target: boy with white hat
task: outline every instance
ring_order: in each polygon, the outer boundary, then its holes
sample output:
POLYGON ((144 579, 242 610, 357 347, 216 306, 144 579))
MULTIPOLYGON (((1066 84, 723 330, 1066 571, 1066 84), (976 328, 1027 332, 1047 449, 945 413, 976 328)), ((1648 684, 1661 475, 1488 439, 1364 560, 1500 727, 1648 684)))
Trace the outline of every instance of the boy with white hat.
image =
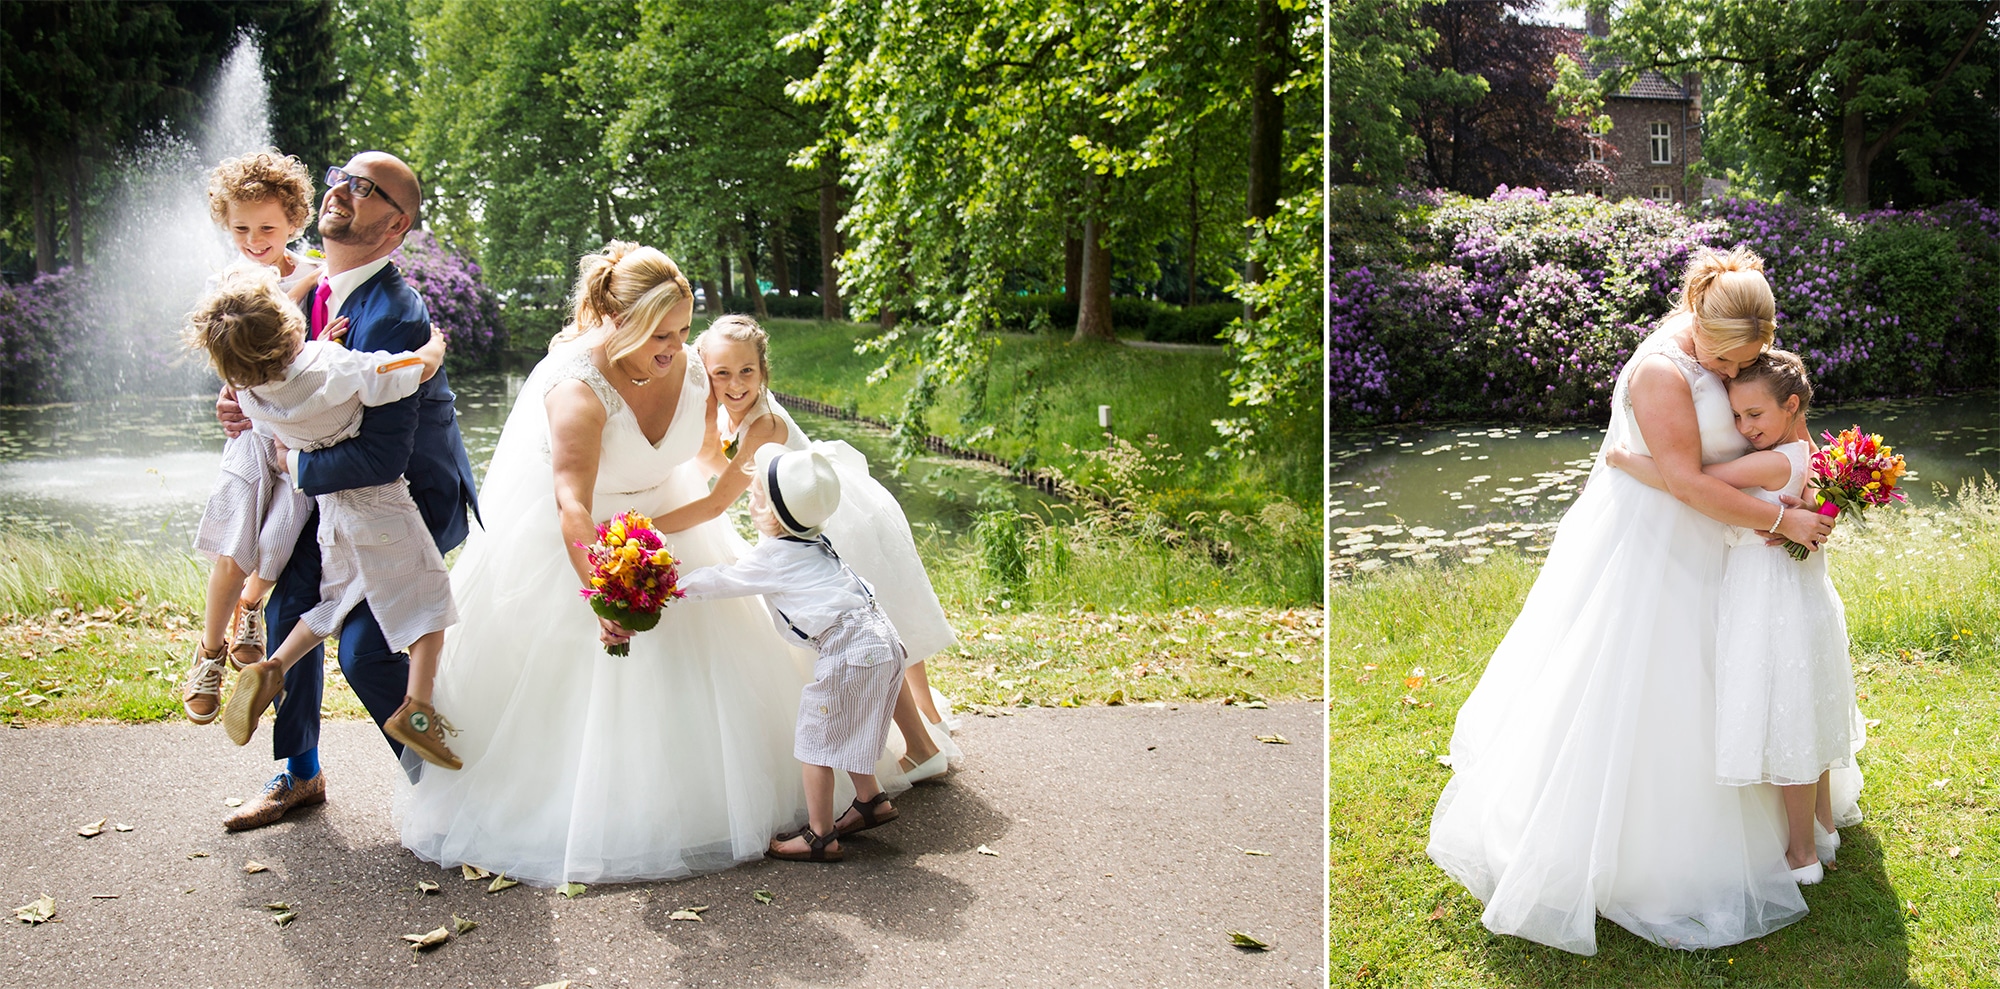
POLYGON ((778 859, 831 862, 844 857, 836 838, 889 823, 899 815, 872 775, 888 731, 902 680, 903 647, 892 624, 876 606, 872 587, 842 562, 820 530, 839 505, 840 486, 832 465, 822 454, 769 443, 755 451, 750 515, 763 537, 749 553, 733 564, 699 569, 683 576, 679 585, 688 600, 762 594, 781 633, 818 649, 814 680, 801 694, 794 755, 801 763, 809 818, 804 828, 774 836, 766 855, 778 859), (833 818, 834 769, 846 770, 852 779, 857 798, 839 821, 833 818))

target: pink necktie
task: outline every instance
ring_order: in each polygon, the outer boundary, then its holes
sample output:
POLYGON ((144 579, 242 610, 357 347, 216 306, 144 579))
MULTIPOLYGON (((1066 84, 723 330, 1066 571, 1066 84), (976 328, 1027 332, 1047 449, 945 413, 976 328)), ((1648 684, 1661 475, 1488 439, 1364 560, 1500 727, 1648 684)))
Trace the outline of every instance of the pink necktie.
POLYGON ((313 299, 310 315, 310 336, 314 339, 319 339, 329 321, 329 301, 331 293, 330 282, 323 278, 318 283, 313 299))

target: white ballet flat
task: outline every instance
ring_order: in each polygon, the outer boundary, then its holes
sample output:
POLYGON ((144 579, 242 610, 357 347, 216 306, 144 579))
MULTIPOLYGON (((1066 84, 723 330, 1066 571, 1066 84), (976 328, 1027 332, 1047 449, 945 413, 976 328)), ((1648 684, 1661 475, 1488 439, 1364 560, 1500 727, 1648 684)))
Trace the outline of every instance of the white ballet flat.
POLYGON ((925 721, 925 727, 933 743, 945 757, 951 770, 957 771, 963 768, 964 758, 963 751, 956 743, 945 726, 925 721))
POLYGON ((951 702, 934 687, 930 687, 930 694, 934 706, 939 713, 944 727, 948 732, 955 733, 961 729, 961 722, 952 712, 951 702))
POLYGON ((1820 883, 1824 876, 1824 870, 1821 864, 1816 861, 1802 867, 1790 869, 1792 878, 1800 885, 1808 885, 1820 883))
POLYGON ((1822 865, 1830 865, 1834 863, 1841 840, 1838 831, 1826 831, 1815 818, 1814 825, 1814 841, 1817 858, 1822 865))
MULTIPOLYGON (((946 753, 940 750, 927 760, 906 770, 904 774, 907 781, 912 784, 925 780, 945 776, 950 770, 946 753)), ((899 760, 899 765, 909 763, 908 757, 899 760)))

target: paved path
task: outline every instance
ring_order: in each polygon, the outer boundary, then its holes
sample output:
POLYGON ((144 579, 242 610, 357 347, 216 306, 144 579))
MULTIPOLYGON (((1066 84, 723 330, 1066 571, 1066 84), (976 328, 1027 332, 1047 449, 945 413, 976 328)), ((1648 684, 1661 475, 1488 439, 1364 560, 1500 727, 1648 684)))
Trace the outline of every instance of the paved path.
POLYGON ((1323 706, 1296 702, 1258 711, 1204 704, 1164 708, 1025 709, 1004 717, 971 717, 959 736, 972 768, 898 799, 902 821, 853 841, 847 862, 830 866, 761 862, 686 881, 594 887, 574 900, 524 885, 495 894, 418 860, 400 847, 389 809, 397 770, 371 724, 327 724, 328 804, 262 830, 233 836, 220 827, 226 797, 250 798, 271 770, 261 746, 231 747, 218 727, 85 725, 0 731, 0 908, 53 895, 59 922, 30 927, 0 913, 0 987, 535 986, 565 978, 587 986, 1135 987, 1139 986, 1323 986, 1323 706), (413 955, 397 938, 450 924, 454 912, 481 926, 424 955, 413 955), (1241 929, 1275 945, 1267 952, 1230 948, 1225 931, 1241 929), (134 829, 82 839, 76 829, 103 816, 134 829), (280 930, 262 904, 288 901, 299 916, 280 930), (675 909, 707 904, 701 923, 669 920, 675 909), (417 894, 420 879, 441 881, 440 894, 417 894), (1294 744, 1261 744, 1254 736, 1277 733, 1294 744), (776 902, 757 904, 752 891, 769 890, 776 902), (245 874, 252 858, 270 871, 245 874))

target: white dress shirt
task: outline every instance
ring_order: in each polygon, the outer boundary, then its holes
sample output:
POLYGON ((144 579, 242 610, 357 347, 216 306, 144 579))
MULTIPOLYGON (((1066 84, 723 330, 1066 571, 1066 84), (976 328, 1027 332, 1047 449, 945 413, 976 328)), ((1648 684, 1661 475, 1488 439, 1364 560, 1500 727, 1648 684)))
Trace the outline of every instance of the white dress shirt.
POLYGON ((704 568, 682 575, 679 585, 687 600, 763 595, 776 627, 789 641, 799 642, 791 626, 810 637, 818 637, 844 613, 868 607, 871 588, 817 543, 765 536, 749 552, 732 564, 704 568))

